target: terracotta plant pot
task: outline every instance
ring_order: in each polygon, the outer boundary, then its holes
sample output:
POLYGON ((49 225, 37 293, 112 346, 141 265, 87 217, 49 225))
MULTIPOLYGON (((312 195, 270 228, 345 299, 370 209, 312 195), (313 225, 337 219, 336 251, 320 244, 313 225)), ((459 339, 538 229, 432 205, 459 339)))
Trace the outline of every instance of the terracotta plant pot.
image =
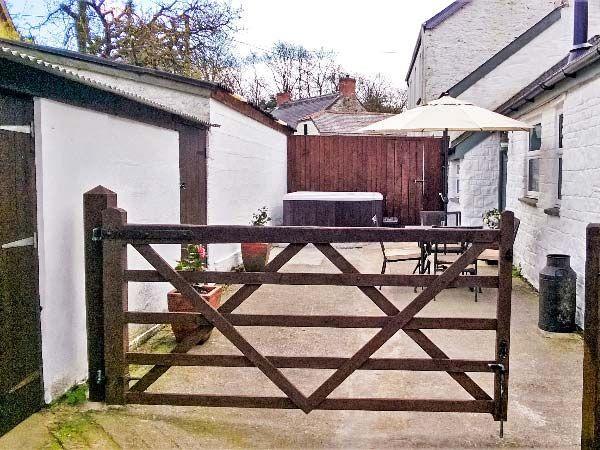
POLYGON ((271 248, 271 244, 259 243, 242 243, 241 248, 242 258, 244 266, 246 272, 263 272, 268 261, 271 248))
MULTIPOLYGON (((171 324, 171 326, 177 342, 183 341, 186 337, 195 332, 200 331, 200 336, 198 340, 198 344, 204 343, 210 337, 213 327, 211 326, 198 326, 192 321, 189 323, 177 323, 171 324)), ((172 290, 167 295, 169 312, 197 312, 191 300, 185 297, 178 290, 172 290)), ((201 286, 197 288, 205 302, 216 308, 220 306, 222 291, 221 286, 201 286)))

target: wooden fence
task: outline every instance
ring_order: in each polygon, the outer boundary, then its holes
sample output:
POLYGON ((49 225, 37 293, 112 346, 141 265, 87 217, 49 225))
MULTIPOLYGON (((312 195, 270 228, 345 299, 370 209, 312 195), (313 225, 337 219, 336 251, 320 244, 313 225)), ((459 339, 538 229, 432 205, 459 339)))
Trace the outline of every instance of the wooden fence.
MULTIPOLYGON (((95 231, 96 240, 101 238, 103 251, 89 257, 102 260, 102 286, 88 286, 88 292, 103 292, 106 400, 110 404, 132 403, 234 407, 300 409, 306 413, 319 409, 333 410, 422 411, 488 413, 501 422, 507 417, 512 276, 513 214, 508 212, 503 213, 501 230, 277 227, 159 225, 127 224, 126 211, 111 207, 103 211, 102 228, 95 231), (375 316, 260 315, 234 312, 242 303, 262 285, 296 285, 355 286, 371 300, 384 314, 375 316), (438 275, 361 274, 334 246, 334 242, 468 242, 468 250, 444 272, 438 275), (263 355, 246 340, 237 327, 271 327, 375 328, 379 330, 352 358, 263 355), (447 373, 473 398, 452 400, 395 398, 329 398, 330 394, 356 370, 438 371, 447 373), (218 272, 178 272, 153 249, 154 244, 200 243, 206 244, 252 242, 289 243, 268 265, 263 273, 218 272), (147 392, 148 388, 172 366, 257 367, 286 395, 275 397, 183 393, 147 392), (130 351, 126 334, 128 324, 165 324, 190 321, 199 325, 215 326, 243 355, 197 355, 187 353, 196 343, 195 335, 177 345, 171 353, 143 353, 130 351), (468 287, 497 288, 497 315, 493 318, 414 317, 445 288, 468 287), (197 313, 178 313, 129 311, 127 296, 129 282, 168 282, 194 302, 197 313), (489 360, 452 359, 422 332, 427 329, 464 330, 488 330, 496 332, 495 357, 489 360), (280 269, 310 242, 342 273, 279 273, 280 269), (400 330, 421 347, 430 358, 373 358, 373 354, 400 330), (281 373, 281 368, 334 369, 334 373, 310 395, 305 395, 281 373), (207 282, 243 285, 217 310, 203 300, 192 284, 207 282), (466 276, 461 273, 484 250, 498 244, 500 249, 499 272, 493 276, 466 276), (424 287, 409 304, 400 311, 376 285, 424 287), (135 248, 154 270, 129 270, 127 263, 127 246, 135 248), (491 396, 469 376, 468 372, 494 373, 494 391, 491 396), (154 366, 138 380, 129 379, 128 369, 130 364, 154 366)), ((343 311, 348 306, 340 303, 339 310, 343 311)))
POLYGON ((384 195, 384 215, 388 217, 399 217, 401 225, 416 225, 420 223, 420 212, 444 209, 441 199, 443 176, 442 140, 434 138, 421 138, 370 136, 297 136, 288 137, 288 192, 305 191, 378 192, 384 195))

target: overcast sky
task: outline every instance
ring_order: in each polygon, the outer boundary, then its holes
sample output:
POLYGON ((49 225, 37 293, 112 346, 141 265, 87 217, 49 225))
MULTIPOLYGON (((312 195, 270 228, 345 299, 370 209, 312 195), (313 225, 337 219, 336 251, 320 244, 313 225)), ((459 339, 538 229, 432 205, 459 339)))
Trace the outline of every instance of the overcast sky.
MULTIPOLYGON (((449 4, 451 0, 306 0, 299 1, 282 0, 232 0, 233 4, 243 6, 243 16, 240 24, 243 29, 235 38, 241 51, 258 50, 269 47, 276 40, 291 41, 309 48, 327 47, 338 53, 340 63, 350 72, 370 74, 381 72, 397 85, 402 86, 420 26, 423 22, 449 4)), ((9 5, 17 23, 40 20, 45 11, 45 0, 8 0, 9 5)))

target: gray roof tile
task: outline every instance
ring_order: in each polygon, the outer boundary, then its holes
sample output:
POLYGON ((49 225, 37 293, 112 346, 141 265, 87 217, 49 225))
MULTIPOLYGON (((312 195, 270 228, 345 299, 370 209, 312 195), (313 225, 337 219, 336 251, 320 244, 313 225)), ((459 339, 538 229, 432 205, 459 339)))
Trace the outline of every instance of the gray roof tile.
POLYGON ((271 113, 274 117, 285 122, 292 127, 295 128, 300 120, 301 119, 317 112, 325 110, 335 102, 340 97, 338 92, 330 94, 292 101, 284 104, 274 109, 271 113))

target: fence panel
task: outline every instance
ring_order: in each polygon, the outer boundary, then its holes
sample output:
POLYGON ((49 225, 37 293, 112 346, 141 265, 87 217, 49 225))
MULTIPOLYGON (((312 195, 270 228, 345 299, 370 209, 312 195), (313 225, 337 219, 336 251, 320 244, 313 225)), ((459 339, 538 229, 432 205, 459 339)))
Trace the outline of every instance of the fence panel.
POLYGON ((420 221, 420 210, 441 210, 443 206, 439 195, 442 191, 442 140, 435 138, 419 138, 376 136, 291 136, 288 140, 288 191, 323 191, 378 192, 384 195, 384 216, 399 217, 401 225, 417 225, 420 221))

